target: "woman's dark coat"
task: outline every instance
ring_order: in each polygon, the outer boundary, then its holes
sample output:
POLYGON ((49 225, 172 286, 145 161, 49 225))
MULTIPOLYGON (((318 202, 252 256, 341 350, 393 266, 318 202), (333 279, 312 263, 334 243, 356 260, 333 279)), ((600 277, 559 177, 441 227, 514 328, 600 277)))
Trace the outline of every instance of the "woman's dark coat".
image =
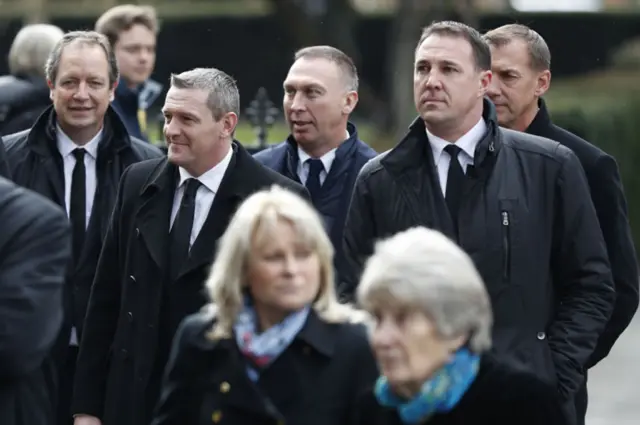
POLYGON ((212 323, 211 316, 201 313, 187 317, 176 334, 170 359, 167 366, 160 400, 152 425, 196 425, 200 424, 249 425, 350 425, 356 416, 357 396, 373 385, 378 373, 363 326, 352 324, 328 324, 312 312, 303 328, 290 346, 264 371, 256 386, 246 375, 246 361, 233 339, 209 340, 205 335, 212 323))
MULTIPOLYGON (((514 370, 507 366, 499 363, 492 356, 486 355, 482 359, 479 373, 474 382, 453 410, 448 413, 436 415, 420 425, 567 425, 560 403, 560 399, 555 388, 540 380, 527 372, 514 370)), ((404 425, 395 410, 380 406, 370 390, 360 400, 358 409, 360 418, 353 425, 404 425)))

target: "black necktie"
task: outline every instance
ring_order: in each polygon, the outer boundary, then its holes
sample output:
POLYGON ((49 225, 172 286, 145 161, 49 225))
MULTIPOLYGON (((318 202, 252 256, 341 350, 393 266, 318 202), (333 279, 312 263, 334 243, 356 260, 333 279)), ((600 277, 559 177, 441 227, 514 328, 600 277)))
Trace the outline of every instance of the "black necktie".
POLYGON ((70 202, 70 209, 69 214, 72 227, 72 246, 74 259, 77 262, 80 256, 84 242, 86 230, 86 172, 84 160, 86 150, 81 148, 77 148, 72 152, 75 158, 75 163, 72 175, 70 202))
POLYGON ((453 221, 457 230, 458 215, 464 184, 465 174, 459 161, 458 156, 461 151, 459 147, 453 144, 450 144, 443 149, 449 154, 451 158, 448 172, 445 199, 453 221))
POLYGON ((188 256, 190 245, 190 241, 195 213, 195 201, 196 193, 201 184, 199 180, 190 177, 186 182, 182 200, 170 233, 171 246, 170 249, 170 275, 173 281, 177 278, 182 267, 188 256))
POLYGON ((306 187, 310 193, 311 199, 315 202, 318 198, 321 188, 320 178, 320 174, 324 169, 324 165, 320 159, 309 158, 306 162, 309 166, 309 171, 308 176, 306 182, 306 187))

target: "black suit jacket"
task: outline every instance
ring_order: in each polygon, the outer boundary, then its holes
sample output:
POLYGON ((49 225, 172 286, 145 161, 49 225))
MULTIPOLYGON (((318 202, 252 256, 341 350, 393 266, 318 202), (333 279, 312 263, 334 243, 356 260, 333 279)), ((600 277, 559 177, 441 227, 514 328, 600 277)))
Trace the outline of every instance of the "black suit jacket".
POLYGON ((638 307, 639 301, 639 274, 634 246, 627 213, 627 204, 615 159, 587 141, 553 124, 551 120, 544 101, 540 99, 538 113, 525 132, 551 139, 569 148, 575 153, 582 165, 588 181, 592 198, 606 245, 611 266, 617 296, 613 312, 593 354, 587 366, 591 367, 607 356, 615 342, 630 323, 638 307))
MULTIPOLYGON (((103 425, 140 425, 149 421, 157 398, 162 370, 155 367, 157 359, 166 354, 159 347, 159 341, 173 335, 167 335, 160 317, 167 274, 170 218, 175 190, 178 180, 178 168, 164 158, 141 162, 128 168, 122 177, 111 222, 105 240, 92 290, 78 359, 72 410, 74 414, 88 414, 100 418, 103 425)), ((214 258, 217 241, 223 234, 229 221, 242 201, 255 192, 276 184, 289 189, 308 199, 308 194, 302 186, 261 165, 238 143, 233 143, 234 154, 222 181, 204 225, 192 247, 186 264, 176 281, 170 283, 175 290, 172 300, 185 316, 198 310, 208 301, 203 286, 214 258)))
POLYGON ((47 425, 53 423, 54 369, 48 355, 56 339, 63 320, 62 300, 66 268, 70 254, 70 232, 66 216, 63 210, 43 197, 15 185, 4 178, 0 178, 0 328, 0 422, 4 425, 47 425))

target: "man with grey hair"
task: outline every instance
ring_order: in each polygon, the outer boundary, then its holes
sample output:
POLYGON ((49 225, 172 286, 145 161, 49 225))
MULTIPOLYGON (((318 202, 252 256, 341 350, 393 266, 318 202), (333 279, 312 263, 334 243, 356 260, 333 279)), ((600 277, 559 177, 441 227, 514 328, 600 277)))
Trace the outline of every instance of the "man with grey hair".
POLYGON ((548 139, 501 128, 497 122, 494 105, 485 97, 492 80, 490 47, 477 30, 458 22, 434 22, 425 29, 416 47, 413 72, 414 102, 419 115, 404 138, 391 150, 380 155, 363 167, 355 186, 345 230, 345 255, 349 268, 344 271, 343 291, 348 295, 354 293, 364 259, 370 254, 376 240, 417 225, 439 230, 455 241, 472 257, 488 288, 495 314, 494 351, 498 356, 529 370, 556 386, 569 420, 574 418, 573 398, 583 381, 586 367, 613 309, 615 293, 603 236, 589 194, 588 184, 578 158, 570 149, 548 139))
MULTIPOLYGON (((520 24, 510 24, 489 31, 483 36, 491 48, 493 79, 487 94, 496 105, 498 121, 504 127, 552 139, 571 149, 578 157, 585 171, 589 183, 591 195, 607 247, 617 295, 613 313, 586 367, 590 368, 606 357, 617 339, 631 322, 639 303, 639 291, 638 266, 628 218, 626 199, 615 159, 594 145, 562 128, 554 125, 542 97, 549 89, 551 77, 550 67, 551 55, 546 42, 535 30, 520 24)), ((576 407, 579 423, 584 425, 587 403, 586 372, 585 383, 576 395, 576 407)))
POLYGON ((14 181, 47 197, 65 209, 71 222, 73 241, 73 255, 69 269, 64 301, 65 315, 60 337, 53 354, 59 369, 58 414, 58 425, 71 424, 70 400, 79 340, 83 338, 83 322, 89 300, 89 296, 111 211, 116 201, 117 186, 121 175, 128 166, 140 161, 163 156, 159 149, 129 136, 122 122, 110 105, 118 77, 118 70, 113 52, 106 38, 98 33, 78 31, 65 34, 54 47, 46 63, 46 76, 53 105, 40 116, 31 129, 7 136, 4 141, 11 175, 14 181))
POLYGON ((220 69, 198 68, 172 76, 163 109, 165 119, 164 133, 168 147, 168 157, 144 162, 129 167, 122 176, 119 193, 93 284, 77 366, 73 410, 76 415, 75 425, 137 425, 149 423, 159 395, 161 380, 174 332, 184 317, 199 310, 206 302, 203 286, 215 254, 216 243, 239 204, 252 193, 275 184, 289 189, 308 199, 308 194, 302 186, 261 165, 233 137, 238 120, 240 105, 238 89, 234 80, 220 69))
POLYGON ((8 61, 10 75, 0 77, 0 133, 9 134, 30 128, 38 117, 51 103, 44 73, 45 64, 48 57, 55 45, 63 36, 63 31, 56 26, 48 24, 32 24, 24 27, 19 31, 14 39, 9 52, 8 61))
POLYGON ((254 156, 258 161, 281 174, 305 185, 310 192, 313 204, 323 218, 335 250, 334 260, 337 267, 342 259, 342 242, 344 225, 350 197, 358 173, 367 161, 375 156, 376 152, 360 139, 356 127, 349 119, 358 102, 358 77, 357 70, 351 58, 343 52, 332 46, 319 45, 303 48, 295 53, 293 63, 283 84, 284 90, 283 108, 291 133, 287 140, 254 156))

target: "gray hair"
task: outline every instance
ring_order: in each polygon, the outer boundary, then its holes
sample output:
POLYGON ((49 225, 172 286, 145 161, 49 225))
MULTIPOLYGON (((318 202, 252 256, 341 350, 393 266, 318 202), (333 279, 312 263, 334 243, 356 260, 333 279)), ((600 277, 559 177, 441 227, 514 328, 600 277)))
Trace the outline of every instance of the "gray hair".
POLYGON ((216 121, 220 120, 225 114, 232 112, 239 116, 240 114, 240 97, 238 88, 234 79, 226 73, 216 68, 196 68, 179 74, 172 74, 170 78, 170 83, 172 87, 183 89, 193 89, 202 90, 208 92, 207 105, 212 112, 213 116, 216 121))
POLYGON ((522 24, 508 24, 489 31, 482 37, 487 41, 489 45, 498 48, 508 45, 512 40, 521 40, 527 45, 531 68, 536 71, 542 71, 549 70, 551 65, 551 54, 547 44, 543 37, 538 33, 532 29, 522 24))
POLYGON ((23 27, 17 34, 12 43, 8 57, 8 62, 10 73, 14 75, 23 74, 45 77, 45 65, 48 57, 58 41, 63 37, 64 33, 59 27, 48 24, 34 24, 23 27))
POLYGON ((256 234, 262 237, 272 237, 280 220, 284 220, 292 225, 297 235, 305 245, 317 255, 320 263, 319 290, 313 302, 313 308, 324 321, 331 323, 366 323, 369 317, 365 312, 357 310, 349 305, 339 303, 335 291, 333 264, 333 246, 327 235, 321 218, 314 208, 298 195, 277 185, 249 196, 239 207, 218 244, 218 253, 205 285, 212 302, 204 309, 217 318, 208 337, 215 339, 229 337, 232 332, 232 327, 243 304, 243 293, 247 285, 247 267, 248 261, 253 252, 256 234))
POLYGON ((49 56, 45 68, 45 72, 46 78, 54 84, 56 80, 63 51, 68 46, 75 43, 91 46, 98 46, 102 48, 106 55, 109 68, 109 82, 111 86, 118 81, 119 76, 119 72, 115 55, 111 46, 106 36, 94 31, 73 31, 65 34, 58 42, 49 56))
POLYGON ((326 45, 318 45, 303 48, 297 51, 294 56, 294 61, 305 58, 310 59, 324 59, 337 65, 341 71, 347 83, 347 90, 352 91, 358 91, 359 81, 358 74, 356 66, 352 58, 342 51, 334 47, 326 45))
POLYGON ((447 338, 469 335, 468 348, 476 353, 481 353, 491 348, 491 332, 493 317, 489 298, 482 279, 470 257, 452 241, 439 232, 420 227, 404 231, 376 244, 375 252, 367 261, 357 292, 359 302, 369 313, 378 308, 384 309, 390 302, 398 303, 425 313, 433 322, 440 335, 447 338))

